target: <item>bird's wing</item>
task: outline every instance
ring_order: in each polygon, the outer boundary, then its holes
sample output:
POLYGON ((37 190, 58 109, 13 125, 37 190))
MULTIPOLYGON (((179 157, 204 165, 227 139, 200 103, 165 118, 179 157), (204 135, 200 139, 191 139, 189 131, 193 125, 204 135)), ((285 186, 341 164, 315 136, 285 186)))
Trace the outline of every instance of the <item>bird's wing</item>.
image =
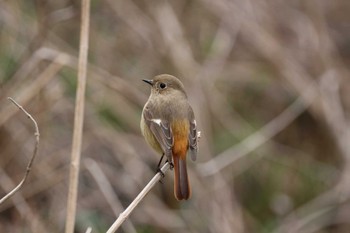
POLYGON ((197 152, 198 148, 197 143, 198 137, 196 121, 194 117, 194 114, 192 109, 190 109, 191 112, 190 117, 190 126, 189 141, 189 145, 191 158, 194 162, 196 160, 197 156, 197 152))
POLYGON ((146 107, 143 112, 143 114, 145 122, 157 140, 166 156, 169 162, 172 162, 172 148, 174 144, 174 141, 171 127, 169 122, 155 117, 153 116, 151 111, 146 107))

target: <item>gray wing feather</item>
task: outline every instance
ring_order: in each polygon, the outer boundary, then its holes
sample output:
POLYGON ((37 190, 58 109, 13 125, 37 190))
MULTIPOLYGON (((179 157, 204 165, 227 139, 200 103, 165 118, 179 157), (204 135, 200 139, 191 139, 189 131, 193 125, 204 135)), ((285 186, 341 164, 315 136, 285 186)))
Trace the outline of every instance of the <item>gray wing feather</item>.
POLYGON ((190 125, 189 142, 190 153, 192 161, 195 161, 197 157, 197 153, 198 149, 197 143, 198 137, 197 132, 196 119, 195 121, 193 111, 191 115, 190 125))
POLYGON ((146 123, 157 140, 161 147, 169 162, 172 162, 172 148, 174 144, 174 141, 171 126, 170 128, 170 123, 167 121, 161 120, 159 119, 158 118, 156 122, 155 120, 148 108, 145 108, 143 112, 144 112, 145 123, 146 123))

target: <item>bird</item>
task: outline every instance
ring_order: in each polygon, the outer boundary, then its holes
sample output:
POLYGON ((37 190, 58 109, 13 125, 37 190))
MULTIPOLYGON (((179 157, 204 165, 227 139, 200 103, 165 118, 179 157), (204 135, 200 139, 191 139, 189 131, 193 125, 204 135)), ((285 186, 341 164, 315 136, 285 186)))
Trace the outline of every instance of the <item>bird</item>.
POLYGON ((174 169, 174 195, 177 200, 186 200, 190 198, 191 194, 191 190, 188 176, 186 160, 188 153, 193 161, 196 161, 198 148, 197 143, 198 139, 197 130, 197 125, 192 107, 189 103, 184 86, 180 80, 174 76, 167 74, 156 75, 153 79, 144 79, 142 80, 151 86, 151 93, 148 100, 144 106, 142 113, 140 127, 146 142, 158 153, 162 156, 158 165, 158 171, 163 157, 165 156, 167 160, 174 169))

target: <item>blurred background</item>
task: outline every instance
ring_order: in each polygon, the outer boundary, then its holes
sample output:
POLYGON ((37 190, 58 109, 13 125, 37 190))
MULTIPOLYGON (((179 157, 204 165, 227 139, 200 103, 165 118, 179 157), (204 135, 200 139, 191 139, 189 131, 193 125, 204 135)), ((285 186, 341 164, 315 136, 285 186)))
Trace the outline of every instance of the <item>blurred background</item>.
MULTIPOLYGON (((346 0, 329 1, 325 0, 296 1, 184 0, 170 1, 148 0, 92 0, 91 7, 88 73, 76 232, 85 232, 90 225, 94 232, 105 232, 122 210, 127 206, 154 175, 159 158, 146 144, 140 133, 139 124, 141 112, 150 92, 149 86, 141 81, 163 73, 175 75, 183 81, 202 134, 197 162, 188 161, 192 195, 189 201, 177 202, 173 194, 173 172, 167 172, 163 182, 158 184, 136 209, 118 232, 164 233, 177 232, 248 232, 350 232, 350 129, 348 120, 350 101, 349 68, 350 62, 350 2, 346 0)), ((0 195, 4 195, 22 179, 35 143, 33 123, 6 98, 11 96, 31 113, 38 123, 40 131, 39 151, 28 179, 23 188, 12 198, 0 206, 0 232, 64 232, 74 112, 80 25, 80 2, 75 0, 45 1, 10 0, 0 2, 0 195)))

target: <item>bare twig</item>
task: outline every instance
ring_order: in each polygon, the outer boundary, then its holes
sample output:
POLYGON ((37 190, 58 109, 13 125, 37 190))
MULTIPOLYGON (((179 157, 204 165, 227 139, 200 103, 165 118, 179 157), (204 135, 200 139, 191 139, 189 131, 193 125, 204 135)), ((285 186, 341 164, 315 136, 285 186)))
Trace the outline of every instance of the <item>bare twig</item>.
POLYGON ((161 178, 162 176, 161 172, 164 173, 163 174, 168 170, 170 166, 168 162, 166 163, 165 163, 161 169, 161 170, 162 171, 157 173, 152 179, 138 195, 134 200, 125 210, 125 211, 120 214, 118 218, 108 230, 107 233, 114 233, 121 225, 127 218, 135 208, 141 201, 146 195, 155 185, 161 178))
POLYGON ((31 115, 20 105, 13 99, 10 97, 7 98, 16 105, 33 123, 35 127, 35 132, 34 134, 36 138, 36 141, 33 153, 31 158, 27 166, 25 174, 23 178, 19 184, 11 191, 0 200, 0 205, 12 196, 22 187, 28 176, 28 175, 30 172, 32 165, 37 153, 39 144, 39 138, 40 136, 38 127, 37 123, 31 115))
MULTIPOLYGON (((120 201, 116 195, 113 191, 113 188, 100 166, 92 159, 88 158, 84 160, 84 162, 85 166, 91 174, 96 181, 102 193, 106 199, 109 205, 112 209, 115 215, 117 216, 120 211, 124 209, 120 201)), ((125 232, 133 233, 137 232, 135 228, 132 223, 127 221, 124 227, 123 225, 122 227, 125 232)))
MULTIPOLYGON (((13 207, 17 210, 22 219, 26 221, 31 230, 31 232, 53 232, 49 230, 48 230, 46 225, 42 220, 39 215, 38 211, 35 211, 33 208, 28 202, 21 192, 17 192, 17 194, 11 197, 11 201, 13 203, 13 207)), ((1 187, 5 190, 15 186, 15 184, 11 178, 8 175, 1 167, 0 170, 0 183, 1 187)), ((10 203, 10 202, 5 202, 4 205, 10 203)), ((36 163, 36 167, 38 166, 36 163)), ((3 228, 0 229, 4 230, 3 228)))
POLYGON ((88 227, 86 231, 86 233, 91 233, 92 232, 92 228, 90 227, 88 227))
POLYGON ((71 158, 70 172, 69 183, 68 198, 67 207, 66 222, 66 226, 65 233, 73 233, 74 229, 76 212, 76 207, 78 188, 78 182, 80 162, 80 157, 81 151, 84 109, 84 103, 86 84, 87 62, 88 51, 89 27, 90 0, 82 0, 82 12, 80 38, 80 45, 78 71, 78 83, 76 97, 76 105, 75 112, 74 127, 72 147, 71 158))

